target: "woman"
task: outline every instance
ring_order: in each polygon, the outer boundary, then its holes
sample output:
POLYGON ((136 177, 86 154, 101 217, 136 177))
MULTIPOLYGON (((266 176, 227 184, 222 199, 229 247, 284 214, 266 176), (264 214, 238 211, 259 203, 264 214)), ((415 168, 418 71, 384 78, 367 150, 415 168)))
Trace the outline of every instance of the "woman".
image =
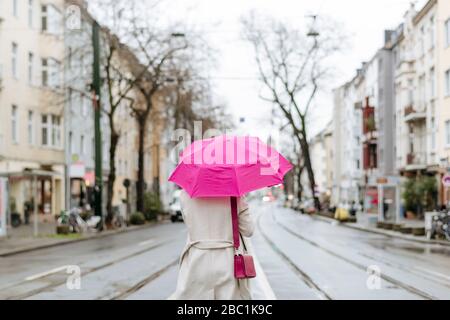
MULTIPOLYGON (((238 280, 234 277, 234 254, 230 197, 210 198, 199 198, 191 199, 185 191, 181 191, 180 199, 183 217, 188 229, 188 237, 187 244, 181 256, 177 288, 175 292, 169 299, 191 300, 195 299, 206 300, 216 299, 221 300, 247 300, 251 299, 248 279, 238 280)), ((249 213, 248 206, 241 197, 238 201, 239 231, 243 237, 249 237, 253 235, 254 225, 249 213)))

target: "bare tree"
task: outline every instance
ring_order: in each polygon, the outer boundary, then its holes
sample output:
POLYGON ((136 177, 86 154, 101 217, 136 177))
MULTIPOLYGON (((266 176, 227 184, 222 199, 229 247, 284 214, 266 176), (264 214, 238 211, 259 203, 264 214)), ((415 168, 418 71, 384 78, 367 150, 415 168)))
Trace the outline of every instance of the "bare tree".
POLYGON ((119 40, 119 39, 106 28, 103 28, 103 47, 106 52, 104 60, 102 62, 102 66, 104 77, 104 84, 106 88, 107 96, 107 108, 103 108, 103 113, 107 116, 110 132, 109 157, 109 168, 107 190, 107 202, 106 206, 107 214, 105 221, 107 226, 110 226, 113 219, 113 210, 112 205, 114 194, 114 186, 116 179, 116 154, 121 134, 120 127, 117 123, 116 113, 120 106, 125 103, 131 108, 134 104, 134 100, 131 94, 133 89, 136 78, 130 77, 130 74, 127 62, 128 50, 119 40))
POLYGON ((171 73, 173 77, 171 81, 175 82, 173 86, 169 86, 166 95, 168 103, 171 107, 166 109, 166 115, 167 119, 173 119, 170 126, 171 129, 183 128, 193 132, 195 122, 202 122, 202 134, 211 129, 230 129, 233 125, 229 119, 231 118, 227 113, 226 106, 223 104, 214 105, 211 86, 209 79, 201 76, 199 70, 190 64, 181 64, 173 68, 171 73))
MULTIPOLYGON (((143 57, 134 52, 135 47, 130 47, 136 43, 136 37, 139 30, 133 28, 137 23, 134 19, 136 11, 134 5, 130 6, 128 1, 120 0, 100 0, 93 3, 92 10, 106 26, 102 28, 102 48, 104 55, 102 62, 102 71, 105 90, 107 94, 107 106, 102 110, 108 119, 110 134, 109 161, 110 168, 108 176, 107 203, 107 214, 106 223, 110 224, 113 217, 112 203, 114 196, 114 186, 116 178, 116 154, 121 134, 120 125, 116 116, 118 110, 124 103, 131 110, 131 114, 138 120, 138 124, 142 123, 141 98, 136 99, 136 92, 139 84, 149 79, 149 71, 154 65, 155 61, 148 59, 143 62, 138 58, 143 57)), ((143 164, 139 169, 138 195, 140 204, 143 203, 143 187, 143 173, 143 164)), ((139 151, 140 165, 143 158, 143 139, 140 139, 140 147, 139 151)), ((140 138, 145 130, 140 125, 140 138)), ((137 209, 143 211, 143 204, 137 209)), ((144 114, 144 117, 148 117, 149 112, 144 114)), ((147 108, 150 112, 152 107, 147 108)))
POLYGON ((251 44, 254 50, 256 63, 262 85, 261 98, 276 105, 289 123, 294 137, 298 142, 301 149, 303 162, 308 176, 311 191, 316 208, 320 210, 320 202, 314 191, 316 183, 310 157, 308 119, 313 102, 319 90, 324 86, 324 82, 329 78, 332 69, 328 62, 329 58, 342 48, 343 40, 338 28, 330 22, 326 23, 319 21, 321 36, 313 32, 314 39, 309 39, 307 35, 287 24, 266 16, 259 21, 253 13, 246 17, 242 18, 242 25, 245 39, 251 44))
POLYGON ((137 210, 142 212, 144 209, 145 175, 145 164, 144 159, 147 127, 150 115, 154 108, 158 97, 167 84, 167 79, 170 75, 170 70, 169 66, 176 61, 177 55, 188 48, 188 41, 185 36, 180 30, 173 27, 162 28, 151 23, 152 19, 146 15, 142 15, 142 10, 132 5, 128 16, 129 32, 127 42, 132 49, 139 63, 133 65, 132 73, 135 77, 134 86, 140 92, 145 104, 131 106, 132 114, 136 121, 138 126, 138 167, 137 190, 137 199, 136 206, 137 210))

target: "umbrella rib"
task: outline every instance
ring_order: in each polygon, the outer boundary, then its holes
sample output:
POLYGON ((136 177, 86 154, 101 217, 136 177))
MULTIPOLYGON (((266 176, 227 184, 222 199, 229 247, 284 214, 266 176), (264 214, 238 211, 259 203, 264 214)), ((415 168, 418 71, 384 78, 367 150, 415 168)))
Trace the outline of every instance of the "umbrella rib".
POLYGON ((197 174, 195 178, 195 182, 192 186, 191 193, 192 191, 191 198, 192 198, 194 194, 194 189, 197 184, 199 176, 201 171, 201 167, 199 167, 197 173, 197 174))

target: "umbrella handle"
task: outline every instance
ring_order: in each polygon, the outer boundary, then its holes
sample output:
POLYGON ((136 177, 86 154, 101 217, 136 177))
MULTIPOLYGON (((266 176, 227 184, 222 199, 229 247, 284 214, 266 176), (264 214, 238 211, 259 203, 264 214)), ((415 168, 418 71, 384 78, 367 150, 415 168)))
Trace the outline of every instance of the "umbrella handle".
POLYGON ((234 246, 236 250, 238 249, 240 245, 239 232, 239 226, 237 210, 237 197, 231 197, 230 200, 231 208, 232 224, 233 234, 233 238, 234 246))

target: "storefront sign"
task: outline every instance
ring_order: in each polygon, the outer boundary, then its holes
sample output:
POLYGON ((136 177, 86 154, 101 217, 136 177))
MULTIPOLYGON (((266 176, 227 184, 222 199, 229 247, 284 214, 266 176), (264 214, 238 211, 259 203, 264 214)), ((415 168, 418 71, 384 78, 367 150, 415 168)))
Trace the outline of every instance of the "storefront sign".
POLYGON ((78 178, 83 179, 86 173, 86 169, 84 164, 82 163, 76 163, 70 165, 69 174, 70 178, 78 178))
POLYGON ((8 203, 7 184, 7 179, 5 178, 0 178, 0 237, 5 236, 7 231, 6 227, 6 219, 8 203))

